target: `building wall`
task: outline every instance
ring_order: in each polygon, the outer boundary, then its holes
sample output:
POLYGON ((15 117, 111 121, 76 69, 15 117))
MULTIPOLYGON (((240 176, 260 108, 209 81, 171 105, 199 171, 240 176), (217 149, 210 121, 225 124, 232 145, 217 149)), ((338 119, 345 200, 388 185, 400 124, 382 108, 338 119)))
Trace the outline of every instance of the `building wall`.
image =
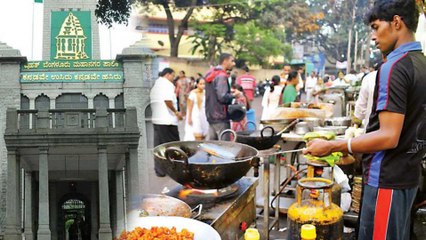
POLYGON ((7 108, 18 108, 20 104, 19 75, 20 77, 19 61, 7 59, 9 57, 20 57, 20 52, 9 47, 3 43, 0 42, 0 116, 0 186, 0 235, 2 235, 5 222, 6 207, 7 163, 7 150, 5 146, 5 142, 3 137, 6 126, 6 112, 7 108))

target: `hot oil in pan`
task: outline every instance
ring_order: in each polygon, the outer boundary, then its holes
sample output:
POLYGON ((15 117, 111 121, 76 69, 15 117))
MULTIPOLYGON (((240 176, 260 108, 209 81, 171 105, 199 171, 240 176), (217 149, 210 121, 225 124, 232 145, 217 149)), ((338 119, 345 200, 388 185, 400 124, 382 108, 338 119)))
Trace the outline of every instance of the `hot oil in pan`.
POLYGON ((234 162, 236 160, 223 158, 213 156, 206 152, 200 149, 193 155, 189 157, 188 162, 191 163, 204 163, 217 164, 230 162, 234 162))

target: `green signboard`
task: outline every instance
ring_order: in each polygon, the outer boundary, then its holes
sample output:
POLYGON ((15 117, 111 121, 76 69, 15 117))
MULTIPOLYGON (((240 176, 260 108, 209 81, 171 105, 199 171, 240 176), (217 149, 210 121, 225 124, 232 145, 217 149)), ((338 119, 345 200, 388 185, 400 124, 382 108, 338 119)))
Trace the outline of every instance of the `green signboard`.
POLYGON ((67 72, 22 72, 20 83, 57 83, 65 82, 69 83, 84 82, 96 83, 103 82, 108 82, 123 83, 123 71, 94 72, 96 71, 79 71, 77 72, 71 71, 67 72))
POLYGON ((81 61, 30 61, 25 64, 21 66, 21 71, 42 71, 57 70, 61 71, 66 70, 122 70, 123 68, 121 63, 114 60, 83 60, 81 61))
POLYGON ((91 21, 91 15, 90 11, 53 11, 51 14, 51 60, 57 61, 70 60, 87 60, 92 59, 92 44, 91 21))

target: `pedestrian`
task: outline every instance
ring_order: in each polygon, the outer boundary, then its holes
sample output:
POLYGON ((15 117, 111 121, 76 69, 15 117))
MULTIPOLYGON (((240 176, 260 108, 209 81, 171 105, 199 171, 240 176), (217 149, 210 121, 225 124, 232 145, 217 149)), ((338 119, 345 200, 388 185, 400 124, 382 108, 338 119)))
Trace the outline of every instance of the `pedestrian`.
POLYGON ((291 66, 288 64, 284 64, 282 71, 280 74, 280 85, 285 86, 288 78, 288 76, 291 71, 291 66))
POLYGON ((190 92, 188 99, 187 106, 187 112, 185 130, 185 134, 184 141, 197 140, 205 140, 208 133, 209 126, 207 120, 205 110, 205 80, 202 78, 198 78, 196 84, 196 88, 190 92))
POLYGON ((256 79, 252 74, 251 76, 250 71, 248 67, 246 66, 242 66, 243 74, 236 79, 236 83, 242 87, 245 95, 248 99, 250 104, 251 104, 254 98, 254 94, 256 87, 256 79))
MULTIPOLYGON (((230 71, 235 65, 234 57, 230 54, 226 53, 222 53, 219 58, 219 65, 209 70, 205 77, 206 81, 206 116, 209 123, 209 140, 217 140, 220 133, 226 129, 230 129, 230 117, 228 113, 228 107, 234 100, 235 96, 239 96, 242 92, 235 90, 231 91, 228 79, 227 71, 230 71)), ((224 136, 228 139, 229 139, 229 136, 224 136)))
POLYGON ((345 76, 343 72, 341 71, 338 72, 338 77, 334 80, 332 85, 333 87, 338 86, 348 86, 349 84, 349 80, 345 79, 345 76))
MULTIPOLYGON (((241 85, 236 84, 233 84, 231 90, 233 91, 237 90, 241 92, 241 94, 235 97, 235 103, 244 106, 248 111, 250 108, 249 100, 248 97, 244 94, 244 90, 241 85)), ((239 121, 231 121, 231 129, 237 132, 247 130, 246 128, 247 124, 247 116, 243 116, 245 117, 241 120, 239 121)))
POLYGON ((306 95, 306 102, 309 103, 313 102, 314 100, 313 94, 315 86, 317 85, 317 81, 318 79, 314 71, 312 71, 310 75, 306 79, 305 87, 306 95))
POLYGON ((372 29, 372 39, 380 50, 386 57, 386 62, 382 64, 377 74, 372 111, 366 134, 352 139, 331 141, 315 140, 308 142, 305 152, 315 156, 323 156, 334 152, 365 153, 363 157, 363 179, 364 185, 358 239, 366 240, 373 239, 390 239, 403 240, 410 239, 410 213, 419 183, 420 173, 420 162, 426 152, 424 135, 426 124, 425 118, 426 96, 424 92, 426 88, 426 58, 421 51, 421 44, 415 41, 414 32, 416 28, 419 14, 414 0, 377 0, 366 16, 366 20, 372 29))
POLYGON ((280 105, 281 101, 283 87, 280 83, 280 76, 276 75, 275 74, 272 78, 270 86, 266 88, 265 92, 262 99, 262 107, 263 109, 261 118, 262 120, 269 119, 272 113, 274 113, 277 107, 280 105))
POLYGON ((282 98, 282 104, 288 105, 292 102, 296 102, 297 101, 298 93, 296 89, 296 87, 298 84, 299 79, 297 71, 292 71, 288 76, 288 78, 286 86, 285 86, 282 98))
MULTIPOLYGON (((175 73, 173 69, 169 68, 165 68, 159 75, 161 76, 156 81, 150 92, 150 99, 153 118, 152 118, 154 129, 154 146, 173 141, 179 141, 178 120, 182 120, 182 116, 180 112, 177 111, 177 98, 175 92, 175 86, 173 85, 173 81, 175 73)), ((164 178, 165 174, 164 172, 155 161, 155 172, 157 176, 164 178)))
POLYGON ((191 87, 191 83, 190 79, 186 77, 185 70, 184 72, 183 70, 179 72, 179 74, 178 78, 176 82, 176 87, 175 91, 178 99, 179 106, 179 110, 184 116, 186 112, 186 105, 189 93, 192 89, 191 87))

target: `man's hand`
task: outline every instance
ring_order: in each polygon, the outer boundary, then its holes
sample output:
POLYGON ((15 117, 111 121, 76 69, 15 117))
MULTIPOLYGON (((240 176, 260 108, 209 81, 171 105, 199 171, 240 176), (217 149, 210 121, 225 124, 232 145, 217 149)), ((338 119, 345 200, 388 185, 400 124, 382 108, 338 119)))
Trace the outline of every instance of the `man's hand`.
POLYGON ((312 140, 307 143, 307 148, 302 152, 305 154, 309 154, 315 156, 326 156, 331 154, 332 152, 332 148, 333 146, 331 141, 328 141, 320 139, 316 139, 312 140))
POLYGON ((182 114, 179 112, 175 112, 175 114, 177 118, 179 121, 183 120, 182 114))

